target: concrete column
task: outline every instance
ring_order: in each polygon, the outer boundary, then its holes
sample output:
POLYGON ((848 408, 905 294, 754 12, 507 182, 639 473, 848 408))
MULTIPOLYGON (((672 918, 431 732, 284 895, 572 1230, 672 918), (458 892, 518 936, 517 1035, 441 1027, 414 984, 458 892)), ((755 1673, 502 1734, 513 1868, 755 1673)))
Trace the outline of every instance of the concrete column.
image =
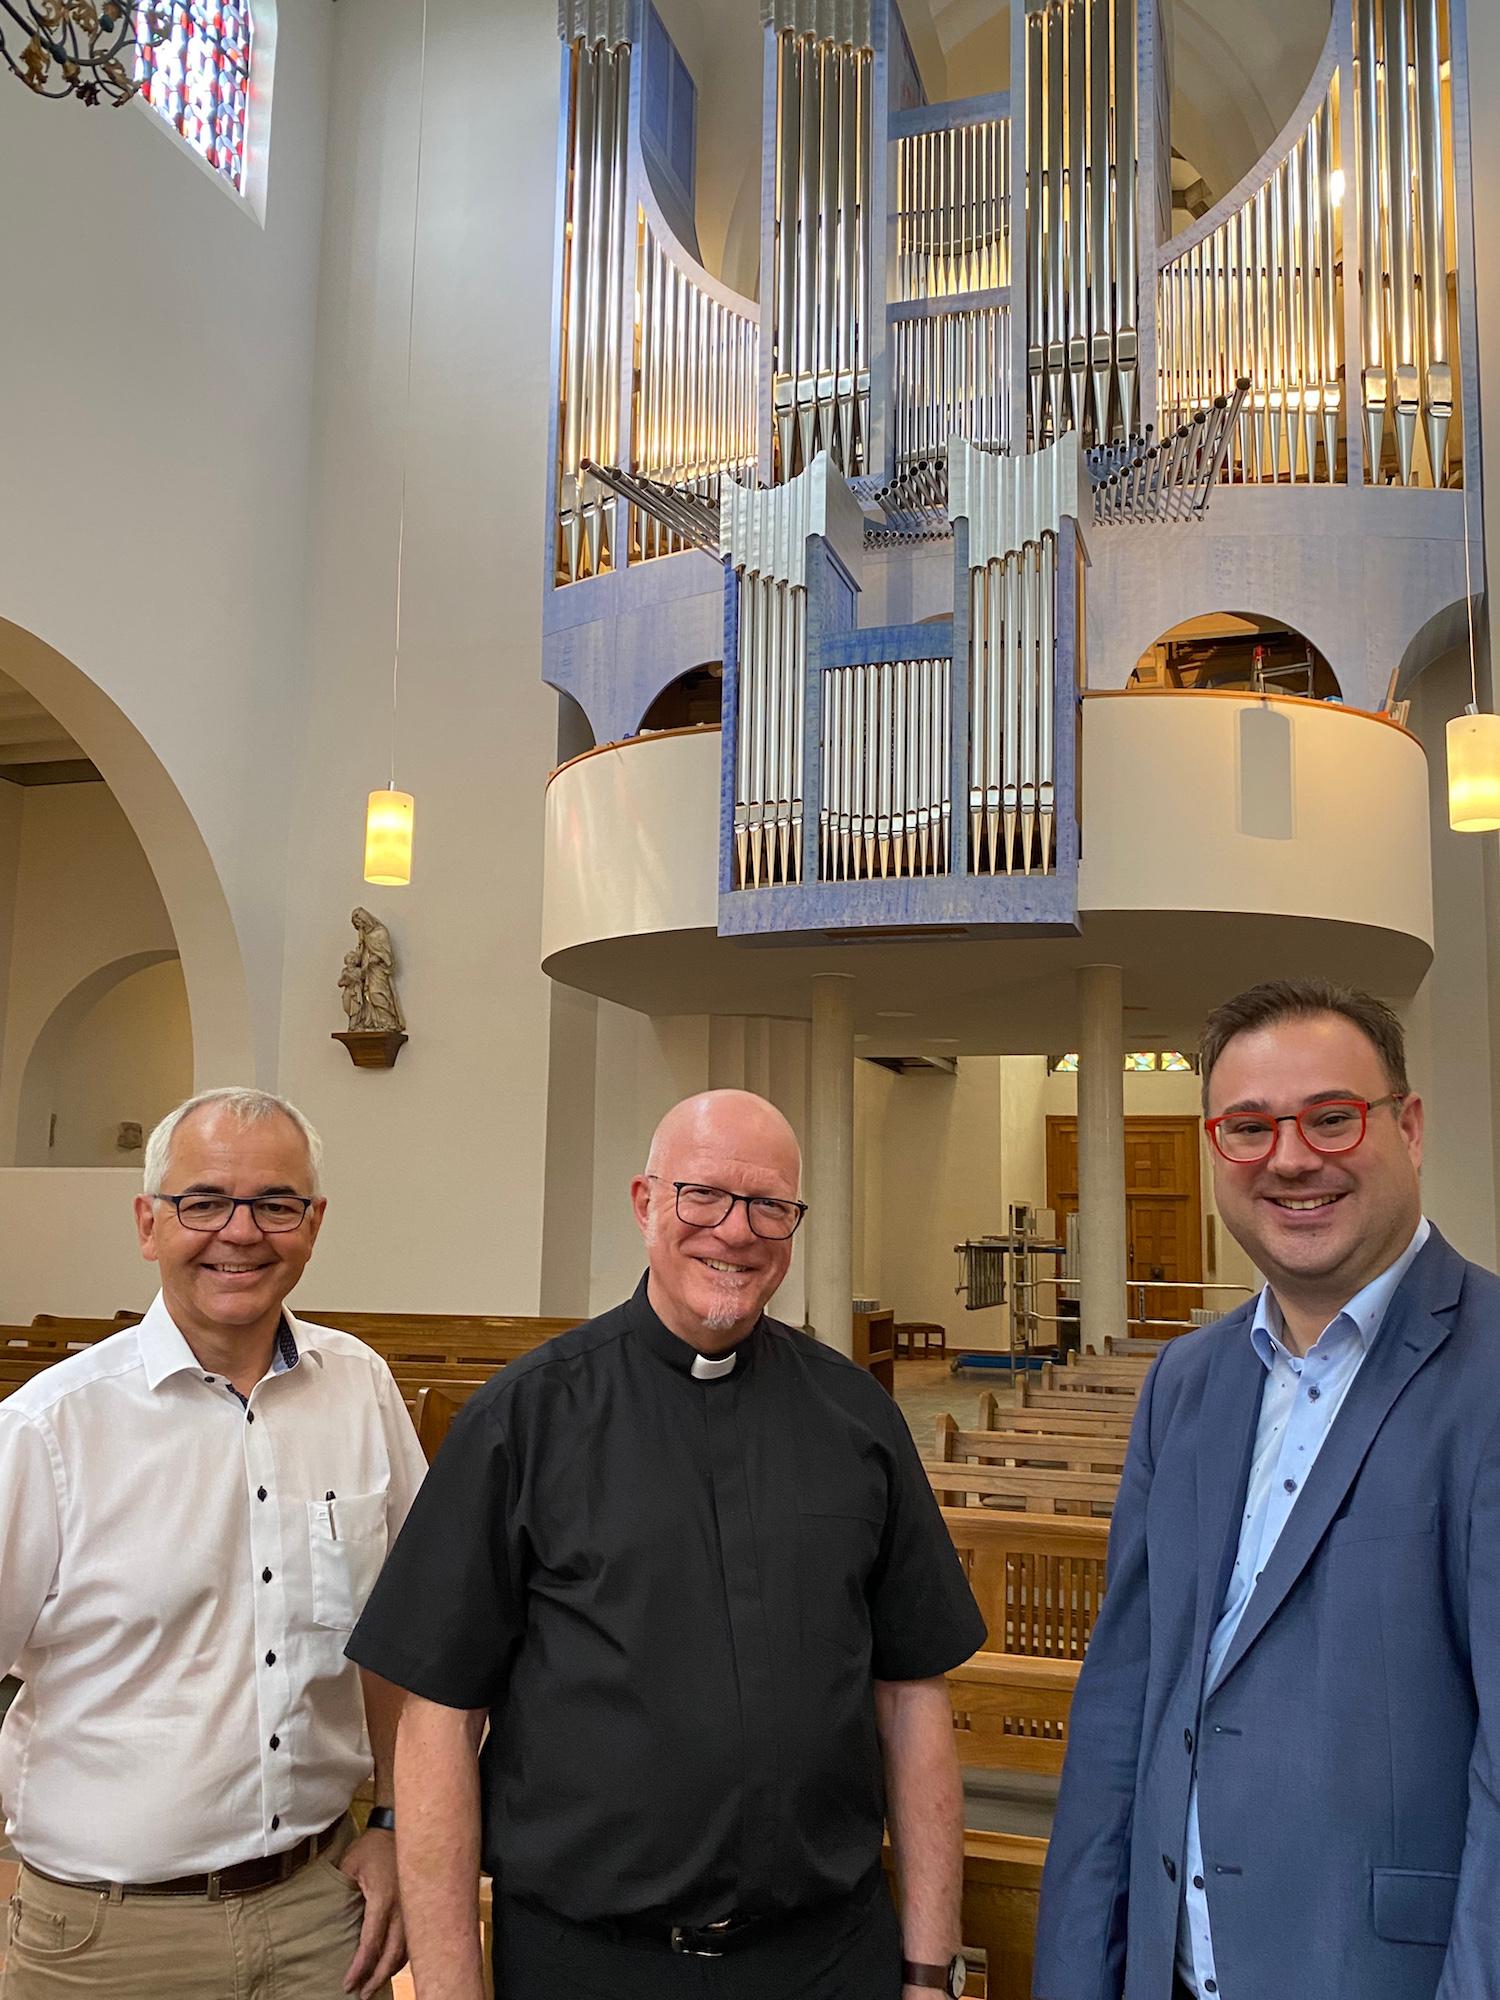
POLYGON ((817 1337, 844 1354, 852 1353, 853 1107, 853 981, 849 975, 830 974, 813 978, 809 1138, 805 1198, 808 1202, 806 1266, 809 1319, 817 1337))
POLYGON ((1080 1027, 1078 1091, 1079 1259, 1082 1336, 1085 1348, 1102 1352, 1106 1336, 1124 1337, 1128 1331, 1125 1294, 1127 1270, 1127 1223, 1124 1159, 1124 1037, 1121 969, 1114 966, 1084 966, 1078 972, 1080 1027))

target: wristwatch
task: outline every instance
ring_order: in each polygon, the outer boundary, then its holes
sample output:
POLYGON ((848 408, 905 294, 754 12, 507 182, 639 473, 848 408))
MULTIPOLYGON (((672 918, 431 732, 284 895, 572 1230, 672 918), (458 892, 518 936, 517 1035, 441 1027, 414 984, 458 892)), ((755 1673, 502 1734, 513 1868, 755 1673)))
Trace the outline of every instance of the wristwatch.
POLYGON ((394 1808, 387 1806, 376 1806, 371 1809, 366 1822, 367 1829, 394 1831, 396 1822, 394 1808))
POLYGON ((966 1982, 965 1962, 961 1954, 955 1954, 945 1966, 920 1963, 903 1959, 902 1976, 904 1984, 935 1989, 949 1996, 949 2000, 962 2000, 966 1982))

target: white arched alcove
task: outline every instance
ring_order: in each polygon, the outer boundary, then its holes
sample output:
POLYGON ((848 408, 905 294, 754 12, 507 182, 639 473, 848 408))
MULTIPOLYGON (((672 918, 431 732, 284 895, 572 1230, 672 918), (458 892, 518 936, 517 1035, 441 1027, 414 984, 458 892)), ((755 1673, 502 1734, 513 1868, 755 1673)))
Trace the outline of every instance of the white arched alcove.
POLYGON ((165 950, 148 950, 113 959, 81 979, 53 1010, 27 1056, 21 1079, 14 1158, 18 1167, 138 1166, 140 1151, 121 1151, 113 1145, 113 1129, 126 1120, 141 1124, 144 1137, 163 1115, 192 1091, 192 1040, 178 956, 165 950))
POLYGON ((191 1014, 195 1087, 255 1081, 256 1061, 245 966, 229 902, 205 840, 166 766, 128 716, 84 671, 30 631, 0 617, 0 668, 49 710, 99 770, 139 842, 160 891, 181 961, 191 1014))

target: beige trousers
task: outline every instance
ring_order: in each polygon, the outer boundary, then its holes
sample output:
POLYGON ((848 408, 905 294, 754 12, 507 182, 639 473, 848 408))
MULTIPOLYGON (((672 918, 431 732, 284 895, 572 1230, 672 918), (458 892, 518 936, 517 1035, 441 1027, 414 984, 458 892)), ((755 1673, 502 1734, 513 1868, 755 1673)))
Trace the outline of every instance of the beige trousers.
MULTIPOLYGON (((0 2000, 70 2000, 86 1995, 101 2000, 345 2000, 343 1982, 358 1943, 364 1897, 336 1865, 356 1836, 353 1821, 347 1821, 326 1852, 281 1884, 224 1900, 134 1896, 120 1898, 48 1882, 22 1868, 11 1908, 0 2000)), ((380 1988, 379 2000, 390 2000, 390 1985, 380 1988)))

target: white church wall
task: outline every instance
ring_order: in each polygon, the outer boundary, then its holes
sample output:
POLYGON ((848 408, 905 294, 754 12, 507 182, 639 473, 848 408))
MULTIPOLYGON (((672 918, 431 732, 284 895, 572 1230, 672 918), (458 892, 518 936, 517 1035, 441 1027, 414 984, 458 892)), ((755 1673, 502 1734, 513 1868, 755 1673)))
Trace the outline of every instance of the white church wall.
MULTIPOLYGON (((205 172, 141 108, 83 110, 11 88, 0 124, 0 185, 45 191, 45 198, 8 203, 3 226, 7 288, 7 352, 12 374, 0 499, 0 615, 42 638, 99 685, 153 745, 203 832, 232 906, 252 993, 261 1068, 274 1068, 287 824, 299 759, 306 662, 302 626, 306 499, 327 77, 334 9, 287 0, 278 23, 275 129, 265 186, 264 221, 205 172)), ((109 775, 109 744, 95 758, 109 775)))
POLYGON ((32 1171, 0 1169, 0 1324, 28 1324, 38 1311, 84 1316, 106 1316, 123 1307, 142 1311, 157 1290, 156 1268, 140 1259, 132 1203, 141 1186, 140 1164, 111 1168, 62 1168, 32 1171))
POLYGON ((1491 1003, 1488 956, 1483 922, 1485 848, 1496 836, 1457 835, 1448 826, 1445 775, 1445 723, 1469 700, 1467 652, 1436 661, 1416 682, 1410 720, 1428 748, 1431 771, 1431 834, 1436 958, 1432 969, 1407 1011, 1409 1072, 1412 1085, 1424 1098, 1427 1122, 1422 1175, 1425 1211, 1463 1254, 1494 1268, 1497 1248, 1495 1167, 1491 1134, 1496 1078, 1488 1028, 1491 1003))
MULTIPOLYGON (((0 779, 0 1066, 3 1064, 16 898, 20 858, 24 792, 19 786, 0 779)), ((0 1139, 0 1162, 6 1156, 0 1139)))
POLYGON ((330 1212, 313 1271, 326 1305, 532 1313, 539 1309, 547 1158, 549 991, 538 964, 543 789, 555 745, 556 697, 540 683, 540 632, 555 157, 559 55, 554 13, 462 1, 431 12, 412 371, 397 782, 416 795, 414 880, 407 890, 365 888, 360 876, 364 793, 389 777, 391 668, 417 132, 420 12, 401 0, 329 10, 335 41, 319 335, 304 787, 290 824, 282 1078, 326 1133, 330 1212), (335 982, 359 901, 391 926, 411 1039, 392 1072, 356 1071, 329 1033, 343 1025, 335 982))

